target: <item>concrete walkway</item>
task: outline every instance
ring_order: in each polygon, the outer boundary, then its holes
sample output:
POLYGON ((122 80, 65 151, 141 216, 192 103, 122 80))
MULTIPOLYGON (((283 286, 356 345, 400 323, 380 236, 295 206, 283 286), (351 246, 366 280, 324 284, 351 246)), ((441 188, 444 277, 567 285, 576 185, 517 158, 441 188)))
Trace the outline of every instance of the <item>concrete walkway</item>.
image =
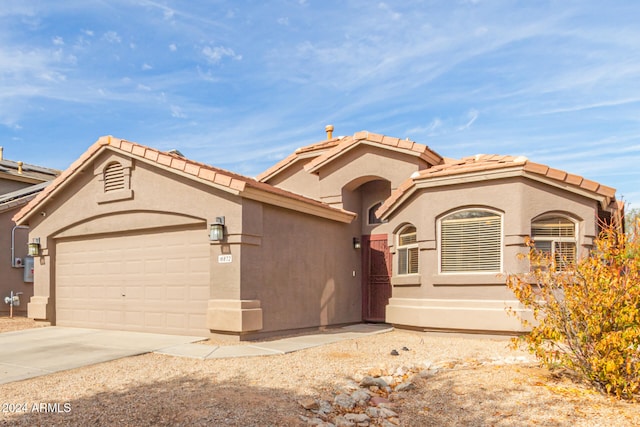
POLYGON ((156 353, 174 356, 203 359, 211 359, 275 355, 289 353, 304 349, 323 345, 348 339, 352 339, 374 334, 390 331, 394 328, 384 324, 358 324, 327 330, 313 334, 296 336, 268 341, 254 342, 248 342, 237 345, 226 345, 218 346, 202 344, 180 344, 155 351, 156 353))
POLYGON ((269 341, 223 346, 218 346, 195 343, 204 339, 200 337, 167 335, 133 332, 59 327, 48 327, 3 333, 0 334, 0 384, 17 381, 131 356, 152 352, 173 356, 206 359, 278 355, 347 339, 351 339, 392 330, 388 325, 359 324, 328 330, 324 332, 269 341))

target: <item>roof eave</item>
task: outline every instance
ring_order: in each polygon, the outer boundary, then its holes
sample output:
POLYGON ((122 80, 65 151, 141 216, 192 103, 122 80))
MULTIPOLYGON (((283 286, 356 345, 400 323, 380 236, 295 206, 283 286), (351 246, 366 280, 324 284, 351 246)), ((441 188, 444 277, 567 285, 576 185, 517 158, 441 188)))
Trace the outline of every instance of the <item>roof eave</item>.
POLYGON ((350 223, 358 216, 355 213, 325 205, 320 202, 314 203, 295 199, 274 193, 267 192, 250 186, 248 186, 241 194, 242 197, 280 207, 344 223, 350 223))
POLYGON ((517 177, 524 177, 589 198, 598 202, 603 210, 608 210, 610 204, 615 197, 587 190, 564 182, 560 182, 551 178, 534 173, 525 171, 523 165, 513 166, 513 167, 459 174, 435 177, 431 177, 411 179, 406 188, 398 198, 385 209, 380 212, 380 219, 384 220, 389 218, 393 212, 397 210, 409 198, 419 189, 440 187, 450 185, 457 185, 466 183, 517 177))

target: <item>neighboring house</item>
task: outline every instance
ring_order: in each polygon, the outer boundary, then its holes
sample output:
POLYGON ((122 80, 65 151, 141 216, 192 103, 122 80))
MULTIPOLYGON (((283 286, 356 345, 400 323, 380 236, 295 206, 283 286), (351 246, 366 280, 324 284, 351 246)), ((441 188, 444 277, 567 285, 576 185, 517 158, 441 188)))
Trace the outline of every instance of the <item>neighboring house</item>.
POLYGON ((241 339, 250 339, 294 331, 364 321, 382 321, 410 328, 504 333, 522 331, 519 321, 507 315, 505 308, 519 306, 505 285, 505 272, 524 272, 530 267, 516 257, 525 250, 524 237, 533 235, 539 248, 566 258, 582 256, 598 234, 598 219, 608 220, 621 214, 614 189, 519 157, 480 155, 459 160, 446 159, 429 148, 416 142, 365 132, 333 139, 329 126, 327 140, 299 149, 254 180, 187 159, 176 152, 163 152, 119 139, 103 137, 13 218, 18 224, 31 226, 30 239, 40 238, 41 248, 35 267, 35 293, 29 304, 29 317, 48 320, 59 325, 198 335, 218 334, 241 339))
POLYGON ((9 297, 12 291, 19 296, 20 305, 15 307, 13 311, 15 315, 27 315, 27 304, 33 294, 33 281, 30 274, 31 268, 25 269, 25 264, 31 261, 27 256, 27 245, 28 227, 24 226, 17 227, 12 218, 15 214, 40 192, 45 188, 47 184, 57 176, 60 172, 55 170, 4 159, 2 146, 0 149, 0 278, 0 315, 6 315, 10 313, 10 306, 5 303, 5 297, 9 297))

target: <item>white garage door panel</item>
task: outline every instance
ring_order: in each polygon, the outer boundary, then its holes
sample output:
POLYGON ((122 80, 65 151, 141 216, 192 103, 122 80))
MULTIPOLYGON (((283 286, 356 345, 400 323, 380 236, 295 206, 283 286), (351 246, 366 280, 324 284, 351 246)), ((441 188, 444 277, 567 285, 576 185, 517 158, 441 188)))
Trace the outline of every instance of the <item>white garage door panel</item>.
POLYGON ((137 235, 125 235, 79 240, 59 241, 56 247, 56 323, 61 326, 70 326, 206 336, 206 312, 209 295, 209 244, 206 230, 181 230, 137 235))

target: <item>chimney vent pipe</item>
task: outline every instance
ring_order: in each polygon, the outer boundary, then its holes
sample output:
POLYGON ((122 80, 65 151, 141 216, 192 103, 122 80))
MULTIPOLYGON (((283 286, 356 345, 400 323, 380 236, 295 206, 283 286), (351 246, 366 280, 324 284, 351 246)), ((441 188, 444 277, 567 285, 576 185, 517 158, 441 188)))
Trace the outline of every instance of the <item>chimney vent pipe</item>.
POLYGON ((334 125, 328 125, 324 127, 327 135, 327 138, 328 140, 333 138, 334 125))

